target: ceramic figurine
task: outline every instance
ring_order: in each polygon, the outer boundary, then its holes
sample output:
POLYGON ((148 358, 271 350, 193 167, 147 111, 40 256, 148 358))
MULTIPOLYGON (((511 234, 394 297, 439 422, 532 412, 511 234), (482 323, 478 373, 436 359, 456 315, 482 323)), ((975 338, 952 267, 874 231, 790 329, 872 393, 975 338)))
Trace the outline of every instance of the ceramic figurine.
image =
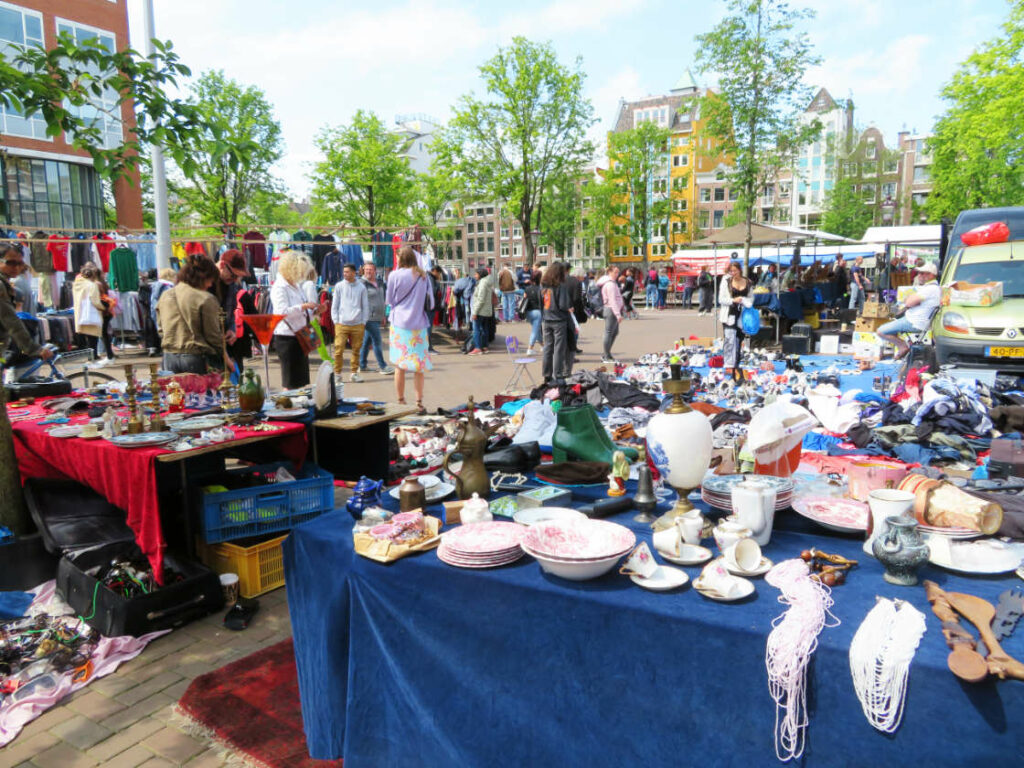
POLYGON ((168 408, 168 412, 173 413, 183 412, 185 395, 179 382, 175 381, 171 381, 168 385, 167 389, 168 393, 167 398, 168 408))
POLYGON ((608 476, 609 484, 607 495, 613 497, 623 496, 625 494, 626 484, 629 474, 629 463, 621 450, 613 452, 612 471, 608 476))
POLYGON ((364 510, 380 504, 383 481, 374 481, 366 477, 362 476, 354 488, 353 493, 346 503, 346 508, 354 519, 358 520, 362 517, 364 510))
POLYGON ((886 519, 887 531, 875 539, 872 547, 874 555, 885 567, 884 579, 888 582, 896 585, 911 586, 916 585, 918 581, 916 571, 929 558, 929 548, 920 535, 916 521, 902 516, 891 516, 886 519))

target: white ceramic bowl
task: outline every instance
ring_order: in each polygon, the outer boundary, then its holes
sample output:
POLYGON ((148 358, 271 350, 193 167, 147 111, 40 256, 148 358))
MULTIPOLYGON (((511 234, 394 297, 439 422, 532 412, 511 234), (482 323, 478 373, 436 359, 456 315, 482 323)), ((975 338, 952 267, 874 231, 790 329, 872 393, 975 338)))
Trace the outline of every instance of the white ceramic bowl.
POLYGON ((564 579, 575 581, 583 581, 596 578, 608 572, 625 556, 621 554, 599 560, 578 562, 550 559, 536 553, 524 546, 523 550, 536 559, 544 571, 564 579))

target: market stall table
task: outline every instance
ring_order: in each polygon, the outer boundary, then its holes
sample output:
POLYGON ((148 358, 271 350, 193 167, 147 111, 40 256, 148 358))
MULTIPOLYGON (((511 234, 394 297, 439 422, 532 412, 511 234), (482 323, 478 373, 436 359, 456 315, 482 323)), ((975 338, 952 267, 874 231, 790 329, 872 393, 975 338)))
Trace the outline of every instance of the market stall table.
POLYGON ((417 408, 402 404, 386 403, 379 406, 384 409, 385 414, 371 415, 352 411, 342 416, 314 420, 312 428, 313 460, 320 466, 340 479, 358 480, 362 475, 378 479, 388 477, 389 453, 389 425, 392 420, 416 414, 417 408))
MULTIPOLYGON (((777 712, 767 689, 765 639, 783 610, 777 590, 758 578, 754 596, 734 605, 709 601, 689 586, 666 594, 645 591, 614 571, 590 582, 570 582, 544 574, 531 558, 491 571, 451 568, 430 551, 385 566, 353 554, 350 517, 340 511, 296 527, 284 544, 286 577, 307 742, 312 758, 344 758, 347 765, 527 765, 560 764, 598 766, 696 764, 751 766, 776 764, 773 735, 777 712)), ((827 534, 791 512, 780 513, 766 555, 777 563, 813 546, 861 561, 846 584, 833 590, 838 627, 825 629, 811 663, 806 765, 829 765, 1019 765, 1024 757, 1024 684, 1012 681, 964 685, 945 668, 948 649, 921 587, 895 587, 883 581, 881 565, 861 551, 861 539, 827 534), (911 666, 904 722, 895 735, 880 734, 868 725, 853 689, 848 654, 853 635, 878 595, 907 600, 926 615, 927 630, 911 666)), ((920 574, 947 589, 975 594, 994 603, 999 593, 1019 583, 1015 578, 969 578, 926 566, 920 574)), ((612 518, 637 532, 639 541, 650 541, 650 528, 633 522, 631 511, 612 518)), ((1024 658, 1024 631, 1005 642, 1007 652, 1024 658)), ((693 580, 700 568, 685 569, 693 580)))
MULTIPOLYGON (((128 525, 135 533, 137 542, 157 573, 161 573, 165 538, 161 524, 157 464, 177 463, 180 469, 182 489, 188 488, 187 461, 213 453, 226 453, 244 446, 276 440, 279 454, 301 464, 307 452, 305 425, 296 423, 274 422, 281 429, 271 432, 259 432, 243 427, 232 427, 236 439, 181 452, 169 451, 161 447, 120 448, 103 439, 57 438, 47 434, 48 426, 36 423, 46 415, 40 404, 15 410, 19 416, 37 415, 38 419, 20 419, 12 424, 17 460, 22 478, 72 479, 94 489, 114 505, 126 512, 128 525)), ((72 423, 84 422, 86 417, 72 417, 72 423)), ((183 499, 187 506, 188 494, 183 489, 183 499)), ((192 537, 186 534, 185 541, 189 542, 192 537)), ((186 527, 190 524, 186 513, 186 527)))

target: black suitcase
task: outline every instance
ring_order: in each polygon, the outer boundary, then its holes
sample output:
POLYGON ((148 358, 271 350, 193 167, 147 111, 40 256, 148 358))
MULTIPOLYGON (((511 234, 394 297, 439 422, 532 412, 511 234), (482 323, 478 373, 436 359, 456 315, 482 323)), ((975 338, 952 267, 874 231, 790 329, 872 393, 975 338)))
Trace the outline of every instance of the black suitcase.
POLYGON ((18 536, 12 541, 0 544, 0 590, 27 590, 32 589, 47 581, 54 579, 57 571, 58 557, 46 551, 41 534, 37 532, 24 536, 18 536))
POLYGON ((72 381, 66 380, 51 380, 36 382, 14 383, 5 385, 8 401, 14 401, 25 398, 32 397, 37 398, 70 395, 72 391, 72 381))
POLYGON ((810 336, 800 335, 784 335, 782 338, 782 350, 784 355, 806 355, 810 353, 810 336))
POLYGON ((100 568, 116 560, 131 559, 141 556, 132 532, 125 522, 125 514, 90 489, 75 482, 33 479, 26 483, 25 493, 30 512, 40 531, 47 549, 62 556, 57 566, 56 592, 91 626, 106 636, 139 635, 180 626, 223 608, 223 595, 218 575, 204 565, 166 552, 164 558, 165 575, 172 571, 181 575, 181 579, 140 596, 128 598, 105 587, 96 576, 100 568))

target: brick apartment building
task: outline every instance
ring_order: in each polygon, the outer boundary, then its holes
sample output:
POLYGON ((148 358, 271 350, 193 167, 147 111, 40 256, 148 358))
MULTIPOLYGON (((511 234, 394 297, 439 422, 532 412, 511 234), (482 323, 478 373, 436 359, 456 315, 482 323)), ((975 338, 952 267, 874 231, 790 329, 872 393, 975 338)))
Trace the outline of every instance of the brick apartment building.
MULTIPOLYGON (((63 133, 48 139, 44 121, 39 116, 26 118, 12 109, 0 106, 0 223, 26 229, 104 228, 102 183, 87 152, 73 148, 63 133)), ((0 0, 0 52, 10 60, 22 46, 54 47, 59 32, 67 32, 80 42, 94 37, 110 48, 123 49, 129 47, 127 0, 0 0)), ((122 179, 112 184, 118 224, 134 228, 143 227, 141 191, 137 175, 130 181, 122 179)), ((123 132, 133 125, 132 105, 125 103, 120 110, 120 121, 98 113, 107 147, 119 146, 123 140, 123 132)), ((103 98, 106 104, 113 105, 117 99, 111 94, 103 98)), ((90 108, 82 108, 83 114, 89 114, 90 108)))

